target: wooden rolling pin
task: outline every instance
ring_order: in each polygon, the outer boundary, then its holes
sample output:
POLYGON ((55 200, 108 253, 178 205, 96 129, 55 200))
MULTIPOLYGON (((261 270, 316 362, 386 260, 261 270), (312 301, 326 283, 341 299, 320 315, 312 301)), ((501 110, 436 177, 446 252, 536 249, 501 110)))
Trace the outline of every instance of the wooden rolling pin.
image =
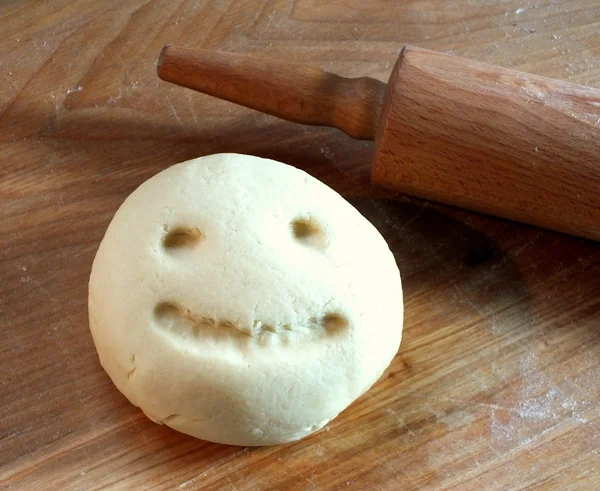
POLYGON ((371 78, 344 78, 314 67, 234 54, 165 46, 158 61, 158 74, 162 79, 288 120, 305 124, 333 126, 356 138, 376 141, 372 175, 374 183, 408 194, 600 241, 600 90, 493 66, 415 47, 404 47, 387 84, 371 78))

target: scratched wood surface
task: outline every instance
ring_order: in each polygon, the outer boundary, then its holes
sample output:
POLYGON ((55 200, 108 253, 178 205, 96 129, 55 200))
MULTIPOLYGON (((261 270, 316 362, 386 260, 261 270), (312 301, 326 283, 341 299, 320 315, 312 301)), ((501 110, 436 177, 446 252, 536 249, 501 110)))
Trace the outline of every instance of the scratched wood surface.
POLYGON ((162 45, 169 43, 265 55, 314 64, 347 76, 369 75, 385 81, 401 47, 407 43, 600 88, 600 7, 596 0, 494 0, 445 2, 441 0, 251 1, 84 0, 26 1, 0 1, 0 320, 0 487, 19 489, 215 489, 256 490, 319 489, 599 489, 600 476, 600 244, 388 194, 369 186, 370 143, 355 141, 334 130, 287 123, 159 81, 154 65, 162 45), (318 434, 299 442, 279 447, 241 448, 206 443, 151 423, 115 389, 99 365, 87 324, 87 281, 94 254, 105 229, 120 203, 141 182, 175 162, 219 151, 237 151, 279 159, 307 170, 348 197, 385 235, 402 270, 405 289, 406 321, 404 341, 394 362, 376 386, 318 434))

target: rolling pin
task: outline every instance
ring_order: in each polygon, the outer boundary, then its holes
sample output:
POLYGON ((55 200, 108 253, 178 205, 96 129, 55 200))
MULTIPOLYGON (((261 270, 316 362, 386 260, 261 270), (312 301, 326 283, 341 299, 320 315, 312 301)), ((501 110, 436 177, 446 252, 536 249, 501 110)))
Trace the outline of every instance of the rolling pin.
POLYGON ((415 47, 404 47, 392 71, 388 84, 369 78, 344 78, 315 67, 229 53, 164 46, 158 62, 158 74, 161 79, 298 123, 336 127, 355 138, 375 141, 372 183, 411 195, 600 241, 600 90, 490 65, 415 47))

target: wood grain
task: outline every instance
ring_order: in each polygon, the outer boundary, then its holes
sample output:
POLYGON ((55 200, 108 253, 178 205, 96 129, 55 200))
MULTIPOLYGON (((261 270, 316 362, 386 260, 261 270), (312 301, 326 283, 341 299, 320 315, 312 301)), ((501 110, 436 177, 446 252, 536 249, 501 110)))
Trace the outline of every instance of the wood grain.
POLYGON ((417 0, 394 5, 384 1, 128 1, 7 1, 0 5, 0 67, 4 83, 0 98, 0 279, 0 321, 4 336, 0 348, 0 486, 22 489, 356 489, 597 489, 600 485, 600 377, 600 246, 595 243, 423 202, 388 196, 370 187, 369 170, 373 147, 334 130, 288 123, 159 81, 155 71, 157 54, 166 43, 266 56, 315 65, 347 77, 367 76, 387 81, 401 46, 409 44, 600 88, 600 9, 593 0, 521 2, 510 0, 457 1, 417 0), (124 198, 145 179, 177 161, 219 151, 238 151, 282 160, 307 170, 348 197, 384 233, 404 274, 407 329, 398 356, 376 386, 318 434, 301 442, 280 447, 250 449, 209 444, 153 424, 119 394, 98 364, 87 323, 87 281, 94 253, 110 219, 124 198))

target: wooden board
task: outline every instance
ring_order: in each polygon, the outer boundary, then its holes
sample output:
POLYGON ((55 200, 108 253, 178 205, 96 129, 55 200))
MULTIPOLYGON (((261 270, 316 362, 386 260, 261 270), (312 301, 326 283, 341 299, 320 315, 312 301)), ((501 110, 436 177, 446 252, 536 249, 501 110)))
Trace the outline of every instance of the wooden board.
POLYGON ((0 224, 0 319, 3 337, 0 346, 0 485, 16 489, 208 489, 261 490, 314 489, 599 489, 600 483, 600 244, 388 194, 369 186, 370 143, 355 141, 334 130, 293 125, 158 81, 154 63, 163 44, 171 43, 265 55, 309 63, 349 76, 369 75, 385 81, 401 47, 408 43, 600 88, 600 7, 595 0, 382 1, 165 1, 9 1, 0 3, 0 224), (372 389, 318 434, 288 446, 243 449, 203 442, 151 423, 115 389, 98 362, 87 324, 87 279, 97 246, 117 206, 141 182, 174 162, 221 151, 244 152, 278 159, 305 169, 344 194, 376 225, 388 241, 402 270, 405 289, 406 323, 403 345, 390 368, 372 389))

